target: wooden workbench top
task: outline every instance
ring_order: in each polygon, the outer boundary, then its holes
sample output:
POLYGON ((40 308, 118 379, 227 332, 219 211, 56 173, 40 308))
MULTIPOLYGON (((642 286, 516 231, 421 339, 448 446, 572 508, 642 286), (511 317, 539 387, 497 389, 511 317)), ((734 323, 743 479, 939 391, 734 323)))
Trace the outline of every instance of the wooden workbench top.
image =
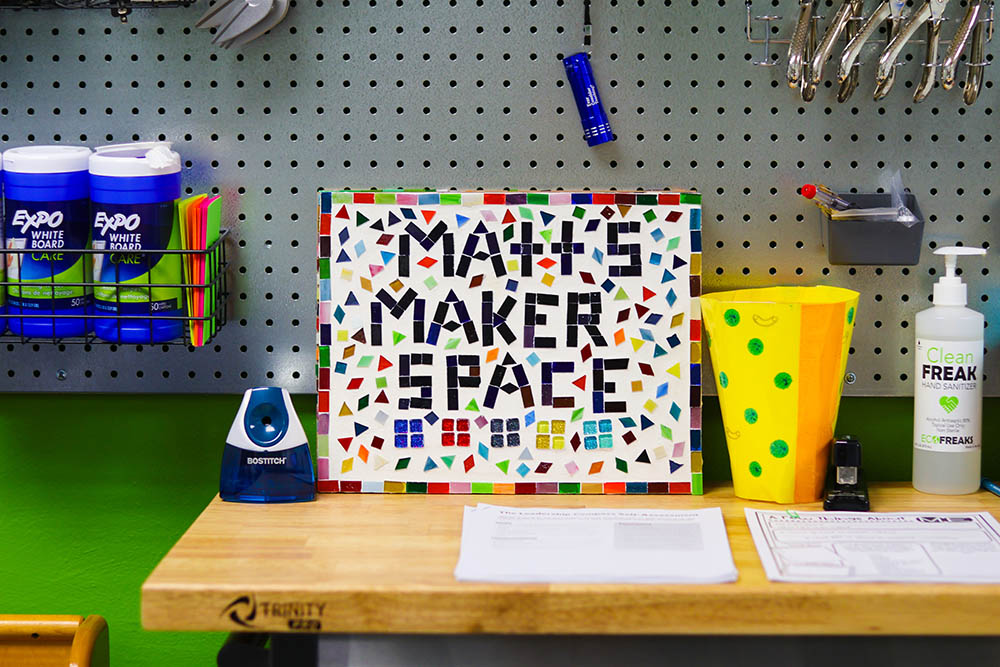
MULTIPOLYGON (((216 497, 145 582, 142 589, 143 627, 155 630, 207 630, 424 633, 797 634, 1000 634, 1000 585, 860 584, 799 584, 767 582, 742 513, 745 506, 769 509, 791 507, 735 499, 730 486, 715 486, 703 496, 499 496, 321 495, 315 503, 260 505, 225 503, 216 497), (737 583, 712 585, 546 585, 459 583, 452 577, 459 549, 463 505, 480 502, 516 506, 684 509, 721 506, 739 576, 737 583)), ((1000 498, 984 492, 958 497, 920 495, 907 484, 881 484, 871 488, 872 508, 878 511, 989 511, 1000 518, 1000 498)), ((796 505, 798 509, 820 509, 820 503, 796 505)))

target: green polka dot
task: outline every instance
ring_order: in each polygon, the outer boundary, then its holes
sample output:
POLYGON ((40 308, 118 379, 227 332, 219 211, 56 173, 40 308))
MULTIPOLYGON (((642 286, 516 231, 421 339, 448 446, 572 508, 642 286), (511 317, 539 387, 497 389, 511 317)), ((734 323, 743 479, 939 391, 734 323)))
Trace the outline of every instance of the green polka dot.
POLYGON ((776 458, 784 458, 788 453, 788 444, 784 441, 779 439, 772 442, 770 446, 770 453, 776 458))
POLYGON ((729 383, 727 375, 723 372, 719 372, 719 384, 723 389, 727 388, 729 383))
POLYGON ((756 461, 752 461, 749 465, 749 470, 751 475, 755 477, 759 477, 762 473, 762 466, 756 461))
POLYGON ((774 383, 776 387, 783 390, 788 388, 792 383, 792 377, 787 373, 783 372, 776 375, 774 379, 774 383))
POLYGON ((758 338, 753 338, 748 342, 747 346, 748 350, 752 355, 757 356, 761 354, 764 349, 764 345, 762 341, 758 338))
POLYGON ((855 309, 856 308, 852 307, 848 310, 847 317, 847 323, 850 324, 852 323, 854 318, 855 313, 855 309))
POLYGON ((755 424, 758 420, 758 414, 756 410, 752 408, 747 408, 744 413, 745 420, 750 424, 755 424))
POLYGON ((738 325, 740 321, 740 316, 737 310, 733 309, 728 309, 724 314, 724 319, 728 326, 734 327, 738 325))

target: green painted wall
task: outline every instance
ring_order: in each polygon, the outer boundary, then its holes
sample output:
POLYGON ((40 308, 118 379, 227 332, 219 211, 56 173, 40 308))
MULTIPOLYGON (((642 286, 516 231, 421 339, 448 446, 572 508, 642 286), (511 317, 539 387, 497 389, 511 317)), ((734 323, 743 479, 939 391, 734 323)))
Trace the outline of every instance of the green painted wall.
MULTIPOLYGON (((239 401, 235 396, 0 395, 0 449, 4 454, 0 480, 0 613, 101 613, 110 623, 112 657, 114 665, 210 665, 223 638, 222 634, 145 632, 140 625, 140 586, 150 572, 217 491, 220 450, 239 401)), ((871 479, 906 480, 910 474, 911 399, 844 399, 838 432, 856 434, 865 445, 866 469, 871 479)), ((729 473, 717 401, 708 397, 705 408, 705 471, 707 479, 727 479, 729 473)), ((984 472, 995 477, 1000 471, 1000 447, 991 446, 1000 434, 1000 420, 991 409, 1000 406, 1000 399, 987 400, 984 428, 984 472)), ((315 433, 314 397, 301 395, 295 401, 307 433, 315 433)))
MULTIPOLYGON (((212 665, 224 635, 145 632, 140 625, 140 588, 143 581, 218 490, 219 466, 224 440, 240 402, 239 396, 172 396, 68 395, 0 395, 0 518, 0 613, 100 613, 109 622, 112 665, 146 666, 212 665)), ((303 395, 294 401, 307 433, 315 433, 315 398, 303 395)))

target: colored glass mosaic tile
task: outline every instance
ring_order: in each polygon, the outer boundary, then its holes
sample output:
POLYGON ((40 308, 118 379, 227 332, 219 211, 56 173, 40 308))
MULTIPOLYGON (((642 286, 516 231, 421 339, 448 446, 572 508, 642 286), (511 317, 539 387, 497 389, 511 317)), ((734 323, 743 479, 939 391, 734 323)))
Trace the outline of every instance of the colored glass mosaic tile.
POLYGON ((553 494, 560 493, 702 493, 700 341, 701 197, 696 193, 656 192, 320 192, 319 201, 317 357, 319 457, 317 466, 320 492, 553 494))

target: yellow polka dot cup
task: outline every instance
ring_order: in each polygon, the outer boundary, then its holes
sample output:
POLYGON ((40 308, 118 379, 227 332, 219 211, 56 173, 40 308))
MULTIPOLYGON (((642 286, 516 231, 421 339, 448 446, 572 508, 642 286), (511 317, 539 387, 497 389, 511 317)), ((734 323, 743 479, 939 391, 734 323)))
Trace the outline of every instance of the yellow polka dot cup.
POLYGON ((739 498, 786 503, 815 501, 821 497, 828 463, 829 445, 833 437, 859 293, 841 288, 820 286, 816 287, 776 287, 720 292, 701 296, 701 306, 720 402, 730 458, 735 493, 739 498))

